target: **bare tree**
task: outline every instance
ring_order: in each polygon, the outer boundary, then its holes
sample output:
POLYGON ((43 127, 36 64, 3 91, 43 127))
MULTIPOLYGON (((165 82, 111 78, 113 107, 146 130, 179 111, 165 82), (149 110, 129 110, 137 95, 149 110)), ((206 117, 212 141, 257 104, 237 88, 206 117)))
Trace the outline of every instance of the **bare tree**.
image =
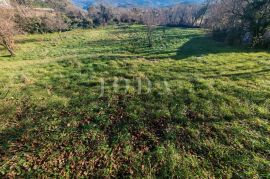
POLYGON ((160 15, 158 10, 156 9, 147 9, 143 12, 142 17, 143 24, 145 24, 146 28, 147 36, 148 46, 151 47, 153 46, 153 34, 156 27, 159 23, 159 17, 160 15))
POLYGON ((197 12, 195 17, 195 21, 200 19, 199 26, 201 27, 205 16, 208 10, 212 0, 205 0, 204 4, 197 12))
POLYGON ((0 10, 0 45, 7 49, 11 56, 15 56, 14 47, 14 35, 15 35, 17 31, 16 26, 13 20, 13 12, 10 11, 10 10, 3 8, 1 9, 0 10))
POLYGON ((108 6, 106 6, 102 4, 101 4, 98 6, 90 7, 88 11, 89 15, 93 18, 96 23, 99 24, 105 25, 112 19, 113 19, 112 8, 108 6))

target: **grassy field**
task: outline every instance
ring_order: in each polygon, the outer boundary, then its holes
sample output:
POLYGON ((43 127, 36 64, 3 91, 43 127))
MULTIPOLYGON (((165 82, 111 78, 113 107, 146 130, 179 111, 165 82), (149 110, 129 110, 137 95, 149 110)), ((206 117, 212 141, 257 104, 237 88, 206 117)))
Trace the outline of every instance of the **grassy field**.
POLYGON ((148 49, 143 27, 135 26, 133 27, 111 27, 89 30, 76 30, 59 34, 28 35, 17 37, 17 57, 9 58, 4 50, 0 50, 0 176, 10 177, 19 175, 25 177, 38 176, 57 177, 91 176, 100 177, 150 177, 170 178, 174 177, 207 178, 270 178, 270 52, 247 50, 228 46, 210 39, 199 29, 159 28, 154 35, 154 46, 148 49), (101 83, 105 83, 103 96, 102 93, 101 83), (116 79, 120 80, 116 89, 116 79), (128 89, 124 87, 128 81, 128 89))

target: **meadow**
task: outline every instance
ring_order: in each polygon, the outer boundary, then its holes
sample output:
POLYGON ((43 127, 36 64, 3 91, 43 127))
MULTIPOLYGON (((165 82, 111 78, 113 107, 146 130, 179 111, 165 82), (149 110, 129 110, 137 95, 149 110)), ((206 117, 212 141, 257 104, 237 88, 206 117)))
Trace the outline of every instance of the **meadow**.
POLYGON ((16 57, 9 57, 5 50, 0 48, 0 177, 12 177, 16 176, 27 177, 79 177, 90 176, 94 177, 177 178, 270 178, 270 53, 266 51, 229 46, 213 40, 201 29, 168 28, 160 27, 154 32, 153 47, 148 48, 144 26, 110 26, 88 30, 75 30, 68 32, 37 35, 25 35, 17 36, 16 57))

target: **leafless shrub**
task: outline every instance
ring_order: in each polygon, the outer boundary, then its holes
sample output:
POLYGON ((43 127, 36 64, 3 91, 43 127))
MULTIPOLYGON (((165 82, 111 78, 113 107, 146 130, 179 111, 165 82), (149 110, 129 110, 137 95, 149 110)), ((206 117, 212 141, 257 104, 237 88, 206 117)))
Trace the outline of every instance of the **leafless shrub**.
POLYGON ((95 6, 90 7, 88 11, 91 18, 93 18, 96 24, 106 24, 110 21, 114 20, 112 21, 127 23, 135 23, 133 22, 141 23, 147 25, 151 19, 152 22, 155 15, 154 21, 155 19, 155 24, 162 25, 185 26, 190 26, 190 27, 194 26, 199 25, 201 21, 201 17, 205 14, 206 4, 200 5, 193 4, 191 5, 181 4, 173 7, 155 8, 145 8, 135 7, 129 8, 115 7, 111 7, 103 5, 95 6))
POLYGON ((146 27, 148 46, 151 47, 153 46, 153 34, 156 27, 160 22, 158 21, 160 21, 160 17, 161 15, 159 11, 155 9, 146 9, 143 13, 142 19, 143 23, 147 26, 146 27))
POLYGON ((15 21, 21 29, 22 29, 26 32, 31 33, 40 33, 55 32, 59 32, 67 30, 69 27, 67 23, 65 23, 63 18, 62 13, 52 10, 35 9, 30 7, 22 6, 18 6, 15 11, 16 11, 15 16, 15 21))

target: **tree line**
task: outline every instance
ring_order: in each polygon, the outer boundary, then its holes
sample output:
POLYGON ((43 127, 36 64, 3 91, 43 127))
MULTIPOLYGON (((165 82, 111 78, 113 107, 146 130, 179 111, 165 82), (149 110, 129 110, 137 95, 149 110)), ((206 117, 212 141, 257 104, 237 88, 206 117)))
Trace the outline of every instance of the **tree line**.
POLYGON ((12 0, 13 9, 3 8, 0 9, 0 45, 4 46, 9 51, 11 55, 15 56, 14 49, 14 35, 20 33, 42 33, 66 31, 75 28, 90 28, 114 24, 142 24, 146 26, 147 36, 150 48, 152 35, 155 27, 160 25, 165 26, 190 27, 202 27, 208 29, 216 40, 220 40, 228 43, 232 45, 245 45, 253 47, 264 47, 269 48, 270 40, 270 35, 269 31, 270 25, 270 0, 206 0, 200 4, 181 4, 170 7, 153 8, 147 7, 114 7, 101 4, 89 7, 87 12, 80 9, 74 6, 67 0, 58 0, 60 1, 47 0, 45 5, 44 1, 22 0, 12 0), (36 8, 34 8, 37 4, 42 7, 50 7, 53 12, 45 12, 51 9, 37 12, 36 8))
POLYGON ((204 3, 198 4, 180 4, 172 7, 156 8, 128 8, 110 7, 102 5, 94 7, 90 7, 88 11, 89 15, 93 20, 94 24, 99 25, 104 25, 112 23, 140 23, 148 26, 151 22, 151 26, 156 25, 170 26, 187 27, 203 27, 210 31, 215 39, 223 41, 231 45, 245 45, 253 47, 260 47, 269 48, 270 40, 270 0, 205 0, 204 3))
POLYGON ((242 44, 251 46, 256 47, 258 46, 263 47, 269 47, 270 41, 270 36, 269 32, 270 28, 270 0, 213 0, 209 6, 207 18, 205 22, 205 26, 211 29, 213 33, 214 38, 228 42, 230 44, 242 44))

